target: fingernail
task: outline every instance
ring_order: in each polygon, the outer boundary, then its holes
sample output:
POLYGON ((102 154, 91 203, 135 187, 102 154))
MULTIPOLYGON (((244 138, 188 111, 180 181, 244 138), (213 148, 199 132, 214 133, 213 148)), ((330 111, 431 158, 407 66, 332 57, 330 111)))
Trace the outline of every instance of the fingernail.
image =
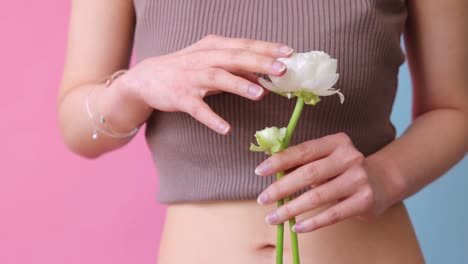
POLYGON ((270 224, 276 224, 276 222, 277 222, 279 218, 278 214, 274 211, 267 215, 265 220, 270 224))
POLYGON ((218 132, 222 133, 223 134, 227 133, 227 132, 229 129, 229 125, 228 125, 224 123, 221 122, 217 124, 217 128, 218 132))
POLYGON ((263 92, 263 88, 260 87, 256 85, 250 84, 252 85, 249 85, 248 89, 248 93, 253 96, 255 97, 259 97, 263 92))
POLYGON ((255 169, 255 173, 258 175, 263 175, 267 173, 270 167, 268 163, 265 162, 261 164, 255 169))
POLYGON ((261 193, 257 199, 257 203, 261 205, 265 205, 269 203, 269 195, 266 193, 261 193))
POLYGON ((279 48, 279 52, 285 55, 289 55, 293 53, 294 50, 290 47, 285 45, 286 46, 282 46, 279 48))
POLYGON ((297 223, 292 226, 292 230, 295 232, 300 232, 304 230, 304 224, 301 222, 299 222, 297 223))
POLYGON ((274 71, 279 73, 285 70, 286 69, 286 65, 279 61, 275 61, 272 65, 272 68, 274 71))

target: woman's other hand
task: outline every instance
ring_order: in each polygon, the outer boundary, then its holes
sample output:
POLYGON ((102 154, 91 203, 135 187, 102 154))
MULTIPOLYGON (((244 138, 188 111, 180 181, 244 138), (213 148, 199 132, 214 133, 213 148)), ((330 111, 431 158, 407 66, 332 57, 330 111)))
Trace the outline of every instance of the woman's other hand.
POLYGON ((294 227, 295 232, 309 232, 313 230, 337 223, 350 217, 357 216, 363 219, 369 219, 378 215, 390 204, 385 186, 377 179, 368 165, 363 154, 357 150, 349 137, 344 133, 339 133, 311 140, 287 148, 268 158, 259 165, 255 172, 259 175, 270 175, 280 171, 285 171, 292 168, 296 168, 269 186, 259 195, 258 202, 265 205, 286 197, 307 186, 314 187, 271 212, 267 215, 266 220, 271 224, 278 224, 296 216, 324 205, 336 202, 335 204, 310 218, 297 222, 294 227))
POLYGON ((286 70, 276 58, 289 56, 293 50, 283 44, 244 39, 209 35, 190 46, 171 54, 147 58, 141 61, 113 81, 108 87, 99 81, 117 71, 129 67, 136 25, 136 14, 132 1, 122 0, 72 0, 71 10, 65 62, 57 100, 58 119, 64 144, 73 152, 87 158, 95 158, 127 144, 134 137, 115 138, 100 132, 98 140, 94 140, 92 136, 96 128, 87 111, 85 103, 89 97, 91 111, 94 116, 103 115, 108 126, 118 133, 126 133, 144 124, 154 110, 187 112, 199 121, 218 132, 224 134, 229 132, 230 125, 210 109, 202 97, 225 91, 246 97, 252 100, 258 100, 268 92, 258 85, 255 73, 281 75, 286 70))
POLYGON ((150 107, 163 111, 181 111, 186 112, 200 122, 219 133, 226 134, 230 129, 230 125, 210 108, 202 99, 206 96, 222 92, 229 92, 253 100, 260 100, 267 91, 257 83, 257 76, 253 73, 260 73, 279 76, 285 72, 286 66, 276 58, 287 57, 294 51, 289 47, 279 43, 273 43, 241 38, 230 38, 214 35, 208 35, 192 45, 182 50, 167 55, 148 58, 138 64, 119 78, 120 86, 125 90, 126 94, 131 94, 150 107))

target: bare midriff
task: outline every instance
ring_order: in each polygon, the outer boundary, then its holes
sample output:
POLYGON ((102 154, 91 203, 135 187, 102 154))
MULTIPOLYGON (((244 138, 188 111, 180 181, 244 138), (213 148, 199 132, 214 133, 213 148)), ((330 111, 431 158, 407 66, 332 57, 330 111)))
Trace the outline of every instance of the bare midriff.
MULTIPOLYGON (((214 201, 170 204, 167 208, 167 212, 159 249, 158 264, 184 264, 188 263, 219 264, 271 264, 275 263, 276 237, 276 226, 265 223, 265 216, 276 207, 276 203, 266 206, 259 205, 253 200, 237 200, 235 201, 214 201)), ((403 264, 407 263, 416 264, 425 263, 411 222, 403 202, 390 207, 383 215, 371 220, 363 220, 356 218, 351 218, 330 226, 306 233, 298 233, 301 264, 326 263, 392 264, 396 263, 403 264)), ((292 263, 289 224, 285 221, 284 236, 284 264, 292 263)), ((331 205, 327 205, 296 217, 297 221, 313 216, 331 205)))

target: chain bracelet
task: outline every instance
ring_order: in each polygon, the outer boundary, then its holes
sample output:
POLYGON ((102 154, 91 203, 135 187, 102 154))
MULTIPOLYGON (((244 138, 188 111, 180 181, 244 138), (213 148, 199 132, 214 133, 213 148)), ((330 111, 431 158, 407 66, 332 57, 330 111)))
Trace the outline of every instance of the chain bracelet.
MULTIPOLYGON (((91 110, 89 99, 91 94, 95 88, 92 88, 86 97, 86 102, 85 100, 86 108, 87 112, 93 123, 93 132, 92 137, 95 141, 99 136, 98 131, 108 136, 115 138, 125 138, 130 137, 134 135, 139 131, 139 127, 134 128, 132 131, 125 133, 119 133, 114 131, 109 125, 106 121, 105 117, 100 113, 98 118, 96 119, 91 110)), ((120 70, 107 77, 98 83, 105 83, 107 88, 113 81, 115 79, 119 76, 128 70, 120 70)))

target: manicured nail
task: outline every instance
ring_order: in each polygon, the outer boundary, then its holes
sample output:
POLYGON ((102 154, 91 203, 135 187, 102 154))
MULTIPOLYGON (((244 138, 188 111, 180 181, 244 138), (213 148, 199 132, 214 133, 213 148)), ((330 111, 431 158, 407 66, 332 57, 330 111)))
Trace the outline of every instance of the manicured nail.
POLYGON ((276 61, 272 64, 272 68, 275 72, 279 73, 282 72, 286 69, 286 65, 281 62, 277 60, 278 61, 276 61))
POLYGON ((248 93, 253 96, 255 97, 259 97, 263 92, 263 88, 260 87, 256 85, 252 84, 250 85, 249 85, 248 89, 248 93))
POLYGON ((268 163, 265 162, 261 164, 255 169, 255 173, 258 175, 263 175, 267 173, 270 167, 268 163))
POLYGON ((222 133, 223 134, 227 133, 227 132, 229 129, 229 125, 228 125, 224 123, 221 122, 217 124, 217 128, 218 132, 222 133))
POLYGON ((304 230, 304 224, 301 222, 299 222, 295 224, 292 227, 292 231, 296 232, 300 232, 304 230))
POLYGON ((282 46, 279 48, 279 52, 285 55, 289 55, 293 53, 294 50, 291 47, 287 46, 282 46))
POLYGON ((269 195, 266 193, 261 193, 257 199, 257 203, 261 205, 265 205, 269 203, 270 202, 269 195))
POLYGON ((265 220, 270 224, 276 224, 279 219, 279 218, 278 214, 274 211, 272 212, 271 213, 267 215, 265 220))

